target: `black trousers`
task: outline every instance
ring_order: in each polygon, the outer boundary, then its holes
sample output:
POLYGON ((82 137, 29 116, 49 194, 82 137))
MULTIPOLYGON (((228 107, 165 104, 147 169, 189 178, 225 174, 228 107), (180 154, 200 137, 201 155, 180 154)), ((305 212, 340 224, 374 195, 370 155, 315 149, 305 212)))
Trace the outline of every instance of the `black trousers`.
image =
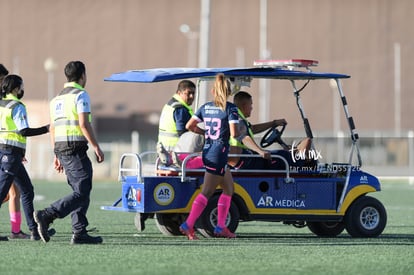
POLYGON ((19 190, 21 194, 21 198, 22 206, 25 216, 28 227, 30 231, 31 231, 37 228, 37 225, 34 220, 33 215, 34 208, 33 204, 34 194, 34 189, 32 183, 28 174, 22 162, 24 157, 19 153, 14 152, 11 150, 0 150, 0 162, 1 160, 0 169, 0 204, 8 194, 11 185, 14 181, 19 190))
POLYGON ((67 182, 74 192, 52 203, 49 208, 45 208, 47 212, 59 218, 63 218, 70 214, 71 214, 72 224, 72 232, 76 234, 85 233, 87 225, 89 224, 86 216, 90 201, 90 195, 92 188, 92 184, 93 170, 91 162, 86 153, 84 150, 68 155, 58 155, 58 158, 63 166, 67 177, 67 182))

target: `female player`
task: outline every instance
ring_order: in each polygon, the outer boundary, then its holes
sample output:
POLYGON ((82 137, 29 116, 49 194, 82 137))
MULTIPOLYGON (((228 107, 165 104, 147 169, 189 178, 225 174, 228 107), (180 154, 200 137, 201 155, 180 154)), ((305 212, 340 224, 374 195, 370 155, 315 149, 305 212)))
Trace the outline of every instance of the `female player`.
POLYGON ((237 138, 237 124, 239 120, 237 107, 232 103, 226 101, 231 93, 230 82, 225 78, 223 74, 217 74, 212 92, 214 97, 213 102, 208 102, 201 106, 186 125, 187 129, 196 133, 205 135, 205 142, 202 154, 202 158, 206 171, 204 177, 204 182, 201 193, 197 195, 194 201, 189 215, 187 219, 180 227, 180 231, 190 240, 198 239, 194 230, 194 224, 205 208, 209 198, 214 192, 219 184, 223 191, 218 200, 218 222, 213 234, 218 237, 231 238, 237 237, 225 225, 225 221, 229 210, 234 189, 232 176, 227 166, 230 136, 237 138), (205 130, 201 129, 196 125, 200 122, 204 122, 205 130))

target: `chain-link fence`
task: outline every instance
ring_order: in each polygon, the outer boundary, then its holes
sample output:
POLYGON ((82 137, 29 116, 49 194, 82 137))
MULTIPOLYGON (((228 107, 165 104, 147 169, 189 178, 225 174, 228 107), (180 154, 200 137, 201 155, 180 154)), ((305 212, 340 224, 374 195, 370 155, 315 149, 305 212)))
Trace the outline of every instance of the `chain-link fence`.
MULTIPOLYGON (((410 131, 402 135, 396 136, 392 136, 379 133, 361 136, 359 140, 359 147, 361 155, 362 165, 362 169, 375 175, 381 177, 410 177, 414 178, 414 132, 410 131)), ((123 142, 101 143, 101 146, 105 154, 105 162, 98 164, 95 160, 92 149, 89 150, 90 157, 93 162, 95 179, 112 180, 116 181, 118 177, 119 167, 119 161, 122 154, 127 153, 140 153, 145 151, 155 151, 156 141, 154 140, 139 140, 139 136, 136 132, 131 135, 131 142, 123 142)), ((53 168, 53 154, 48 138, 29 138, 26 168, 33 179, 64 179, 64 176, 57 174, 53 168)), ((337 137, 327 136, 315 136, 313 140, 313 158, 318 158, 318 161, 324 163, 339 163, 348 162, 350 157, 351 143, 350 138, 342 133, 338 133, 337 137)), ((143 161, 145 164, 143 175, 153 172, 156 155, 154 152, 145 157, 143 161)), ((286 136, 285 141, 289 144, 297 144, 301 138, 286 136)), ((356 152, 353 153, 353 163, 357 164, 356 152)), ((265 149, 281 149, 277 146, 272 146, 265 149)), ((260 142, 260 136, 256 140, 260 142)))

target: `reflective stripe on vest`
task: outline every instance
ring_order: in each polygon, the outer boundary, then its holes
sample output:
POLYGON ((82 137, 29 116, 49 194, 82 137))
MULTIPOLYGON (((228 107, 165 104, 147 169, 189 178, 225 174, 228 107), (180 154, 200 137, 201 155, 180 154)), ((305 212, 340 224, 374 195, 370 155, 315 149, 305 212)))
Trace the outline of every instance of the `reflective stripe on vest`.
POLYGON ((12 113, 14 108, 20 104, 25 105, 21 101, 16 99, 8 93, 5 98, 1 101, 2 103, 0 107, 0 144, 8 145, 24 149, 26 148, 26 137, 20 134, 14 121, 13 122, 12 113))
POLYGON ((179 107, 185 107, 188 111, 191 117, 193 114, 192 108, 189 105, 185 103, 179 95, 175 94, 172 99, 163 107, 161 114, 159 125, 159 133, 158 140, 167 148, 172 148, 178 143, 179 136, 174 118, 174 110, 179 107))
MULTIPOLYGON (((56 97, 51 100, 50 107, 50 113, 53 123, 55 130, 54 132, 55 142, 64 142, 83 141, 87 141, 83 134, 79 125, 79 118, 76 107, 76 98, 82 90, 75 88, 70 88, 71 90, 67 93, 62 93, 56 97)), ((89 114, 89 123, 91 120, 91 114, 89 114)))
MULTIPOLYGON (((240 119, 241 117, 240 121, 244 123, 248 131, 248 135, 253 139, 254 139, 254 134, 251 129, 250 124, 242 112, 238 108, 238 112, 240 119)), ((248 147, 246 146, 241 142, 232 137, 230 137, 229 144, 232 146, 248 149, 248 147)))

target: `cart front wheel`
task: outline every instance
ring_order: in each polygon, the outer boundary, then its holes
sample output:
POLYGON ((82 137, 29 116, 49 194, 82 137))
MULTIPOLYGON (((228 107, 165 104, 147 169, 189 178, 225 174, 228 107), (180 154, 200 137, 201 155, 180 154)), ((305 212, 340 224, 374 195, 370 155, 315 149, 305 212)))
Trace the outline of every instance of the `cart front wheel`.
POLYGON ((362 196, 352 203, 346 213, 345 218, 346 229, 349 234, 353 237, 376 237, 380 235, 383 231, 386 225, 387 220, 387 216, 386 211, 382 203, 378 200, 372 197, 366 196, 362 196))

